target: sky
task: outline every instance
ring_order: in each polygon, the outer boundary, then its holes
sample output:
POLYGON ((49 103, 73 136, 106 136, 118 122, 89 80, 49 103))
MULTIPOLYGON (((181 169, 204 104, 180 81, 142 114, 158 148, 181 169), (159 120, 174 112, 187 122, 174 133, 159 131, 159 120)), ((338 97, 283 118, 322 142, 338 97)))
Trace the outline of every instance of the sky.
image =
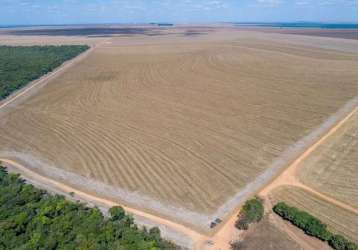
POLYGON ((160 22, 187 23, 239 22, 291 22, 300 21, 323 22, 339 22, 358 23, 358 0, 0 0, 0 25, 26 25, 49 24, 78 24, 101 23, 137 23, 160 22))

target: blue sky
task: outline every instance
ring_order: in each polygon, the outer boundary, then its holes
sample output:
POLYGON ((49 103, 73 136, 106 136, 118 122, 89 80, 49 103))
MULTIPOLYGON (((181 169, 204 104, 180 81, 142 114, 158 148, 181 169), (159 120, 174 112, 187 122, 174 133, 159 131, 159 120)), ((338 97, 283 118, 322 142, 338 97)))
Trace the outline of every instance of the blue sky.
POLYGON ((230 21, 249 22, 303 21, 340 22, 353 22, 358 23, 358 0, 0 0, 0 25, 19 24, 64 24, 87 23, 122 23, 163 22, 176 22, 185 23, 230 21))

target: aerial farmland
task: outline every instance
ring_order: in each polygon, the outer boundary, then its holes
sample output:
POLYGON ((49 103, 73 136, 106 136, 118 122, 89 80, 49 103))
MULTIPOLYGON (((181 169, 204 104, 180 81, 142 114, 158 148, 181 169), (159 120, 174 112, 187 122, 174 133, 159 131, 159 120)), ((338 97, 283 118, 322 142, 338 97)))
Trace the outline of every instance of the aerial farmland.
POLYGON ((229 201, 268 170, 270 166, 288 147, 307 135, 358 93, 357 78, 358 56, 344 51, 316 48, 280 41, 280 35, 252 33, 249 37, 238 31, 214 30, 197 36, 170 34, 161 34, 159 38, 143 35, 138 37, 112 38, 99 43, 85 60, 71 67, 24 101, 13 107, 2 117, 0 134, 1 146, 0 156, 17 160, 30 166, 45 175, 135 207, 142 207, 145 201, 145 209, 206 231, 211 220, 225 217, 233 208, 229 201))
MULTIPOLYGON (((316 248, 328 249, 328 245, 311 238, 279 221, 272 211, 273 204, 283 202, 308 212, 323 221, 333 233, 342 235, 353 242, 357 242, 357 169, 358 41, 338 38, 319 33, 292 34, 264 29, 245 29, 229 26, 182 26, 158 28, 149 25, 136 27, 83 27, 12 29, 0 32, 0 45, 15 46, 19 50, 35 45, 73 45, 83 49, 54 70, 0 100, 0 159, 10 171, 20 172, 30 183, 50 191, 103 208, 119 204, 145 226, 160 225, 165 237, 189 248, 206 249, 226 248, 230 242, 243 239, 249 250, 269 240, 277 248, 297 249, 316 248), (234 228, 235 220, 244 202, 256 194, 266 207, 263 221, 246 234, 234 228)), ((41 50, 41 46, 30 47, 41 50)))

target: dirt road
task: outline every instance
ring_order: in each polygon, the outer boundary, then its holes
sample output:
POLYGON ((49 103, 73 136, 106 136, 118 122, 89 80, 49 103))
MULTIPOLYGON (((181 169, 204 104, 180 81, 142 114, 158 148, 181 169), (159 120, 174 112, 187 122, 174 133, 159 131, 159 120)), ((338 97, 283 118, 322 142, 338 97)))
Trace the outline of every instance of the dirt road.
POLYGON ((325 140, 333 134, 348 120, 358 111, 358 107, 355 107, 346 117, 339 122, 333 127, 323 137, 310 147, 298 158, 277 178, 270 184, 268 185, 259 192, 259 196, 267 197, 269 193, 280 186, 287 185, 296 186, 304 189, 314 194, 327 201, 340 207, 350 211, 358 214, 358 210, 346 204, 326 195, 319 192, 303 184, 298 180, 297 176, 299 169, 300 163, 304 160, 320 145, 325 142, 325 140))
MULTIPOLYGON (((259 192, 259 196, 263 197, 265 200, 265 211, 271 211, 272 207, 271 201, 268 196, 273 190, 285 185, 298 187, 307 191, 319 197, 324 200, 341 208, 352 212, 358 214, 358 210, 351 206, 319 192, 308 186, 301 183, 297 176, 299 171, 300 163, 308 157, 315 149, 326 141, 326 139, 332 135, 340 128, 358 111, 358 107, 355 107, 346 117, 339 122, 333 127, 323 137, 310 147, 298 158, 277 178, 263 189, 259 192)), ((317 245, 322 242, 316 242, 313 240, 307 239, 303 239, 305 236, 298 232, 293 228, 282 220, 273 214, 271 214, 270 217, 272 223, 276 225, 283 230, 304 249, 316 249, 317 245)))
POLYGON ((189 236, 195 242, 197 242, 202 245, 203 242, 208 239, 204 236, 182 225, 173 222, 145 212, 139 210, 124 206, 118 203, 102 198, 86 193, 74 188, 41 175, 12 160, 0 158, 0 161, 6 164, 11 166, 15 170, 23 175, 25 179, 34 180, 40 183, 45 186, 58 190, 64 193, 75 193, 75 197, 89 202, 110 208, 110 207, 117 206, 121 205, 127 212, 131 214, 136 215, 147 218, 159 224, 167 226, 179 232, 189 236))
POLYGON ((229 243, 233 240, 238 237, 239 232, 235 229, 234 224, 236 219, 236 215, 231 218, 219 232, 212 237, 208 237, 182 225, 145 212, 140 210, 125 206, 116 202, 84 192, 52 179, 45 177, 14 161, 9 159, 0 158, 0 161, 7 165, 13 171, 21 174, 25 179, 33 181, 36 183, 41 183, 41 186, 46 187, 51 190, 55 190, 61 193, 74 193, 76 198, 99 206, 109 208, 115 206, 122 206, 128 213, 149 219, 150 220, 157 224, 166 226, 178 232, 187 236, 192 240, 194 249, 221 250, 229 249, 230 247, 229 243))
MULTIPOLYGON (((12 160, 8 159, 0 158, 0 161, 10 166, 14 171, 22 174, 25 179, 34 181, 53 190, 54 189, 63 193, 75 193, 76 197, 85 201, 104 206, 109 208, 113 206, 121 205, 128 213, 149 219, 157 224, 168 226, 176 231, 188 236, 193 240, 195 249, 201 249, 209 239, 205 236, 194 231, 184 226, 148 213, 139 210, 124 206, 118 203, 86 193, 74 188, 41 175, 12 160)), ((37 88, 40 88, 72 66, 86 58, 94 49, 102 44, 107 44, 108 40, 91 47, 90 49, 73 59, 64 63, 57 69, 32 82, 17 92, 13 94, 0 103, 0 110, 5 108, 19 99, 37 88)))
MULTIPOLYGON (((229 249, 229 243, 232 239, 236 238, 239 232, 235 229, 234 225, 236 218, 236 214, 233 215, 219 230, 214 236, 210 237, 195 231, 190 228, 158 216, 128 207, 124 206, 125 210, 130 213, 146 218, 158 224, 166 226, 178 232, 189 236, 195 244, 195 249, 229 249)), ((16 170, 24 175, 25 179, 34 180, 41 183, 45 186, 51 187, 66 193, 74 192, 76 196, 90 203, 99 204, 109 207, 120 204, 82 191, 81 191, 62 183, 41 175, 33 171, 21 164, 10 159, 4 158, 0 160, 10 165, 16 170)), ((274 181, 260 192, 261 195, 266 195, 275 188, 279 186, 295 183, 298 185, 298 180, 295 179, 295 174, 299 163, 304 159, 320 144, 331 134, 335 132, 348 118, 346 117, 317 142, 309 148, 274 181)), ((94 46, 90 50, 70 61, 64 64, 59 68, 53 72, 32 83, 0 104, 0 110, 8 106, 26 95, 28 95, 31 90, 34 90, 44 85, 72 66, 86 57, 94 50, 94 46)), ((67 144, 72 147, 71 143, 67 144)), ((96 45, 99 46, 103 43, 96 45)))

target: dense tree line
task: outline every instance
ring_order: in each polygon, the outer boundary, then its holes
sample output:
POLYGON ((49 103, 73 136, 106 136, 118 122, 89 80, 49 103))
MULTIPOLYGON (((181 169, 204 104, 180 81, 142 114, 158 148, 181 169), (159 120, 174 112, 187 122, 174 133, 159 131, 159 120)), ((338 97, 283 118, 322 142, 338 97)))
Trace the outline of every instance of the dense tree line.
POLYGON ((294 207, 289 206, 283 202, 279 202, 273 207, 273 211, 284 219, 290 221, 294 225, 298 227, 303 230, 307 234, 316 237, 323 241, 327 241, 332 248, 339 250, 358 250, 358 245, 348 240, 344 237, 340 235, 335 235, 328 230, 326 225, 318 219, 306 212, 298 209, 294 207))
POLYGON ((71 46, 0 46, 0 100, 5 98, 14 91, 22 87, 31 81, 36 79, 53 70, 67 60, 72 58, 85 51, 89 48, 87 45, 75 45, 71 46))
POLYGON ((62 196, 56 195, 52 195, 27 183, 16 174, 7 173, 6 169, 0 166, 0 249, 110 249, 137 250, 146 249, 150 250, 161 249, 179 249, 175 245, 162 239, 158 228, 153 228, 149 230, 138 228, 131 217, 125 213, 121 207, 114 207, 109 210, 110 218, 105 218, 98 208, 90 208, 78 202, 72 202, 67 200, 62 196))
POLYGON ((262 219, 264 212, 264 208, 262 202, 259 198, 255 198, 250 200, 246 201, 244 205, 240 211, 238 218, 235 224, 236 227, 241 230, 247 230, 249 226, 250 223, 258 222, 262 219))

